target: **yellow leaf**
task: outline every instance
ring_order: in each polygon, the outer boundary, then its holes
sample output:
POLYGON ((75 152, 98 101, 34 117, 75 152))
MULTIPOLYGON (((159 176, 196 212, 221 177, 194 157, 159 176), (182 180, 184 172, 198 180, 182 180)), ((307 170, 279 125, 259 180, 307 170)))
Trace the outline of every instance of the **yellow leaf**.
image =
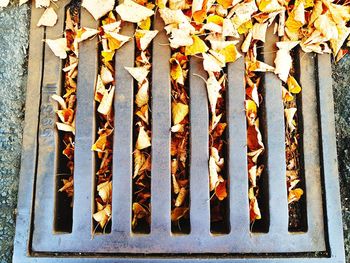
POLYGON ((295 201, 298 201, 301 197, 303 194, 303 190, 299 188, 295 188, 297 189, 290 190, 288 196, 288 202, 289 204, 295 201))
POLYGON ((299 30, 305 23, 305 11, 303 2, 302 2, 298 5, 296 5, 290 14, 285 24, 287 31, 285 31, 291 35, 289 36, 293 36, 294 37, 290 40, 296 40, 298 39, 298 35, 299 30))
POLYGON ((138 23, 139 28, 141 28, 143 30, 150 30, 151 26, 151 21, 150 17, 147 17, 147 18, 143 20, 138 23))
POLYGON ((107 51, 101 51, 101 54, 104 59, 105 63, 106 62, 112 61, 113 57, 114 57, 115 51, 109 50, 105 50, 107 51))
POLYGON ((239 34, 246 34, 249 30, 250 29, 253 27, 252 21, 250 20, 246 22, 239 26, 239 28, 237 30, 239 34))
POLYGON ((230 44, 218 52, 225 56, 225 59, 226 63, 233 62, 235 62, 241 55, 238 51, 235 45, 234 44, 230 44))
POLYGON ((278 0, 262 0, 258 5, 259 10, 265 13, 270 13, 282 10, 284 8, 279 4, 278 0))
POLYGON ((189 111, 189 106, 179 102, 180 103, 173 102, 172 105, 172 115, 173 123, 174 125, 180 123, 187 115, 189 111))
POLYGON ((112 32, 108 32, 110 33, 105 33, 104 38, 106 38, 108 41, 108 48, 111 50, 115 50, 119 48, 131 39, 130 37, 118 34, 119 33, 112 32))
POLYGON ((176 59, 177 58, 171 58, 169 61, 171 65, 171 70, 170 74, 172 79, 176 81, 178 83, 184 85, 184 77, 182 68, 180 64, 176 59))
POLYGON ((289 92, 293 93, 295 94, 300 93, 301 89, 300 85, 298 83, 294 77, 293 76, 289 76, 287 80, 287 84, 289 92))
POLYGON ((213 23, 218 25, 221 26, 223 25, 223 19, 224 21, 223 17, 216 15, 210 15, 212 16, 208 16, 207 19, 207 23, 213 23))
POLYGON ((104 134, 100 136, 99 137, 95 143, 93 144, 91 149, 92 151, 103 152, 105 151, 105 149, 107 141, 107 136, 108 135, 104 134))
POLYGON ((193 37, 192 35, 193 43, 191 46, 186 46, 185 51, 185 55, 193 55, 201 53, 205 53, 209 49, 203 40, 198 37, 199 36, 194 35, 193 37))
POLYGON ((246 113, 247 120, 249 125, 253 125, 254 124, 257 117, 257 107, 256 103, 252 100, 249 100, 249 99, 245 101, 245 105, 246 113))
POLYGON ((226 9, 230 7, 232 4, 232 0, 217 0, 217 3, 221 5, 226 9))

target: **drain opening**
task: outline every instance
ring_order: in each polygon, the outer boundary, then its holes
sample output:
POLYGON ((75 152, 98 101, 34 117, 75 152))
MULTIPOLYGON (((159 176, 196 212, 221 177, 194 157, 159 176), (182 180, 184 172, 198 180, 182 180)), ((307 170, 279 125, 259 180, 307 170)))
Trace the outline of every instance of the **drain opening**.
MULTIPOLYGON (((58 135, 56 139, 57 146, 56 175, 56 181, 55 202, 54 231, 72 233, 73 209, 73 194, 74 189, 73 185, 74 169, 74 148, 75 136, 73 132, 58 130, 58 135)), ((63 72, 61 80, 61 85, 60 98, 56 97, 59 104, 60 109, 56 112, 58 116, 57 120, 65 125, 74 126, 75 118, 75 113, 77 105, 76 98, 76 86, 78 75, 78 60, 77 55, 74 51, 69 51, 66 59, 62 62, 63 72)), ((80 14, 80 3, 77 1, 73 1, 65 7, 65 23, 64 34, 67 41, 67 46, 72 48, 76 32, 79 26, 80 14)))
POLYGON ((220 86, 219 95, 215 107, 209 110, 209 150, 210 154, 209 163, 209 169, 210 177, 209 181, 210 201, 210 232, 216 234, 226 234, 230 232, 229 212, 228 191, 227 164, 227 144, 226 140, 227 136, 226 127, 227 125, 226 112, 227 67, 223 72, 217 72, 213 74, 209 73, 209 78, 207 82, 212 81, 211 79, 220 86), (218 182, 213 182, 212 173, 217 174, 218 178, 218 182), (216 172, 212 171, 216 168, 216 172))
POLYGON ((288 205, 289 220, 288 221, 288 230, 291 232, 307 231, 306 191, 305 190, 304 158, 302 148, 303 150, 303 136, 302 132, 303 128, 303 123, 301 114, 302 104, 301 98, 302 94, 299 84, 300 69, 298 66, 298 51, 294 49, 290 52, 293 57, 297 58, 294 62, 287 83, 284 83, 283 101, 284 101, 286 137, 285 139, 286 147, 286 177, 287 183, 288 205))
POLYGON ((151 216, 151 177, 152 149, 151 137, 152 119, 152 111, 149 106, 152 105, 152 56, 151 58, 152 50, 151 45, 145 45, 140 39, 147 35, 152 35, 153 23, 151 17, 139 23, 135 35, 135 55, 134 68, 130 68, 128 71, 135 78, 134 83, 134 101, 133 105, 134 109, 133 120, 133 150, 132 197, 132 231, 135 233, 146 234, 150 234, 151 216), (142 76, 136 76, 140 73, 142 76))
POLYGON ((171 50, 171 57, 169 61, 170 65, 171 87, 171 109, 172 113, 171 142, 171 176, 172 185, 171 190, 171 232, 179 234, 189 234, 191 229, 190 224, 190 195, 189 152, 190 121, 189 111, 190 113, 189 92, 189 83, 188 74, 190 74, 189 59, 185 54, 184 48, 180 48, 171 50))
POLYGON ((117 43, 108 32, 119 27, 114 13, 111 12, 101 19, 99 41, 99 53, 98 57, 99 61, 99 73, 95 90, 95 111, 96 139, 92 149, 95 153, 95 184, 94 188, 96 189, 95 196, 94 212, 93 216, 94 222, 93 226, 94 232, 103 233, 110 233, 112 221, 112 185, 113 157, 114 125, 114 107, 115 83, 115 50, 120 47, 120 43, 117 43))

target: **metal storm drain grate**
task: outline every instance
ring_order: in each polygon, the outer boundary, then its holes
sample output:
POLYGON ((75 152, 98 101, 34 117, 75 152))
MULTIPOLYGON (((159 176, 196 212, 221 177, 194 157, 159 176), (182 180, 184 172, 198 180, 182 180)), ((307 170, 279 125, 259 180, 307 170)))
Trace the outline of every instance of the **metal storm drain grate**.
MULTIPOLYGON (((134 42, 129 42, 116 53, 115 62, 116 96, 114 100, 115 124, 113 151, 113 172, 112 223, 109 231, 93 235, 94 227, 92 216, 94 204, 95 174, 95 158, 91 148, 95 138, 95 122, 94 89, 98 66, 96 38, 81 44, 79 55, 79 71, 77 94, 78 105, 76 123, 74 173, 74 204, 72 209, 68 209, 70 200, 58 193, 60 179, 56 176, 62 163, 59 142, 59 134, 55 128, 56 118, 54 112, 57 107, 51 96, 60 92, 62 88, 62 63, 41 41, 45 38, 56 38, 62 34, 65 22, 62 18, 53 28, 41 28, 35 27, 41 12, 33 8, 30 41, 30 52, 25 124, 14 257, 14 262, 129 262, 158 260, 167 262, 192 261, 208 262, 214 259, 227 262, 287 262, 294 258, 298 262, 344 262, 343 242, 333 109, 330 56, 296 54, 298 78, 304 90, 298 101, 299 117, 302 124, 301 149, 305 197, 302 205, 303 217, 299 230, 291 232, 288 227, 288 211, 285 158, 285 128, 283 107, 280 90, 281 82, 274 74, 267 73, 264 79, 265 101, 263 112, 265 121, 262 130, 265 138, 266 154, 266 170, 263 181, 262 208, 264 212, 264 221, 252 232, 249 216, 247 165, 247 141, 246 118, 244 110, 245 91, 244 80, 244 62, 242 58, 227 67, 228 84, 226 98, 227 126, 227 173, 230 180, 227 217, 229 231, 211 233, 208 170, 208 124, 208 105, 205 84, 197 75, 204 75, 200 60, 194 57, 190 61, 189 87, 190 99, 190 156, 189 160, 190 188, 190 233, 173 233, 170 219, 171 203, 170 130, 171 122, 171 101, 169 71, 170 50, 168 46, 158 44, 167 42, 160 16, 156 16, 153 27, 160 31, 152 45, 152 174, 151 223, 149 233, 135 233, 131 230, 132 184, 133 96, 134 82, 123 66, 134 66, 134 42)), ((264 47, 264 62, 272 64, 276 39, 270 35, 264 47)), ((98 25, 86 11, 81 9, 81 25, 94 28, 98 25)), ((58 12, 59 17, 65 17, 66 8, 61 7, 58 12)), ((131 27, 124 26, 124 33, 133 32, 131 27)))

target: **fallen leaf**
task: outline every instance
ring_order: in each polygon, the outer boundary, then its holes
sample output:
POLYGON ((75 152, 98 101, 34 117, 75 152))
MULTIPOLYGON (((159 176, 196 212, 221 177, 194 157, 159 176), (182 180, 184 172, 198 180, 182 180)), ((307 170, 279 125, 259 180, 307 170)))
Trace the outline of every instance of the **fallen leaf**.
POLYGON ((186 117, 189 112, 189 106, 179 102, 179 103, 172 102, 172 116, 173 124, 175 125, 179 123, 186 117))
POLYGON ((210 75, 206 83, 208 95, 209 102, 210 104, 210 108, 213 115, 215 115, 215 111, 218 98, 222 97, 221 96, 219 92, 221 90, 221 86, 213 74, 210 74, 210 75))
MULTIPOLYGON (((19 6, 20 6, 28 2, 30 0, 20 0, 19 2, 19 6)), ((7 0, 5 0, 5 1, 6 1, 7 0)), ((8 0, 8 1, 9 1, 10 0, 8 0)))
POLYGON ((199 38, 200 37, 194 35, 193 37, 192 35, 193 44, 189 46, 186 46, 185 51, 185 55, 188 56, 195 55, 200 53, 204 53, 208 51, 209 49, 203 40, 199 38))
POLYGON ((139 108, 147 104, 149 100, 149 96, 148 92, 149 88, 149 83, 147 79, 143 82, 136 95, 135 102, 137 106, 139 108))
POLYGON ((253 39, 263 41, 261 42, 265 42, 267 27, 268 27, 268 23, 262 23, 264 24, 256 23, 253 26, 252 31, 252 35, 253 39))
POLYGON ((60 96, 55 94, 51 96, 51 98, 58 102, 61 107, 61 109, 66 109, 67 107, 65 100, 60 96))
POLYGON ((101 65, 100 76, 103 84, 105 85, 114 81, 114 78, 111 72, 107 67, 103 65, 102 67, 101 65))
POLYGON ((74 135, 75 131, 75 128, 73 126, 66 124, 58 122, 56 122, 57 129, 63 131, 68 132, 72 132, 74 135))
POLYGON ((183 186, 180 190, 175 202, 175 206, 178 207, 180 207, 183 203, 185 199, 187 194, 187 191, 183 186))
POLYGON ((68 58, 67 57, 67 53, 65 53, 69 50, 67 47, 67 42, 66 38, 60 38, 58 39, 53 40, 49 39, 46 39, 45 41, 48 45, 54 54, 58 57, 62 59, 68 58))
POLYGON ((40 26, 47 26, 51 27, 55 25, 57 21, 58 17, 56 13, 52 7, 50 7, 46 9, 40 18, 37 24, 38 28, 40 26))
POLYGON ((193 45, 194 42, 192 37, 190 35, 190 30, 182 29, 172 29, 171 32, 171 36, 170 39, 169 37, 170 47, 175 49, 180 47, 181 46, 189 46, 193 45))
POLYGON ((290 190, 288 196, 288 204, 293 203, 291 202, 298 201, 300 199, 303 194, 303 190, 300 188, 295 188, 297 189, 290 190))
POLYGON ((92 16, 93 16, 96 21, 105 15, 110 11, 113 10, 115 2, 114 0, 83 0, 81 6, 87 9, 92 16))
POLYGON ((187 207, 175 207, 171 212, 171 221, 177 221, 184 217, 188 214, 189 210, 189 208, 187 207))
POLYGON ((108 135, 104 134, 100 136, 99 137, 94 144, 93 144, 91 149, 92 151, 103 152, 105 151, 107 140, 107 136, 108 135))
POLYGON ((289 108, 284 110, 286 119, 286 122, 291 132, 295 130, 296 126, 295 128, 294 116, 297 111, 297 108, 289 108))
POLYGON ((134 171, 133 178, 135 178, 139 173, 139 171, 143 165, 145 161, 146 160, 144 155, 140 150, 136 149, 133 154, 134 154, 134 171))
POLYGON ((203 53, 203 66, 205 71, 210 72, 219 72, 221 71, 223 66, 222 63, 222 62, 212 55, 211 54, 203 53))
POLYGON ((140 44, 140 49, 142 50, 146 50, 146 49, 156 35, 157 35, 158 31, 159 30, 136 30, 135 34, 135 38, 139 40, 140 44))
POLYGON ((138 83, 141 83, 146 79, 149 72, 149 70, 147 68, 143 67, 124 67, 132 76, 132 77, 136 79, 138 83))
POLYGON ((219 182, 219 179, 217 171, 217 166, 214 157, 210 156, 209 161, 209 190, 212 191, 215 189, 219 182))
POLYGON ((99 30, 89 28, 85 27, 81 27, 77 32, 77 36, 76 38, 78 43, 79 43, 93 36, 94 36, 99 33, 99 30))
POLYGON ((177 181, 174 173, 172 173, 172 179, 173 187, 173 191, 176 195, 177 194, 180 192, 180 188, 179 185, 177 181))
POLYGON ((215 189, 215 194, 220 201, 224 200, 227 196, 226 183, 228 181, 224 180, 223 182, 219 182, 215 189))
POLYGON ((293 93, 295 94, 300 93, 301 89, 300 85, 298 83, 294 77, 290 75, 287 80, 287 84, 289 92, 293 93))
POLYGON ((104 115, 108 115, 112 108, 113 100, 115 91, 115 87, 113 86, 112 86, 109 92, 106 92, 103 97, 99 106, 98 107, 97 111, 102 114, 104 115))
POLYGON ((112 181, 107 181, 103 183, 102 183, 97 186, 97 190, 99 195, 103 201, 104 202, 109 202, 111 201, 112 193, 112 181))
POLYGON ((120 15, 122 20, 125 21, 136 23, 140 22, 153 15, 154 11, 143 6, 138 4, 131 0, 124 0, 122 4, 118 5, 115 9, 118 14, 120 15))
POLYGON ((107 224, 111 217, 112 209, 110 204, 107 204, 104 209, 97 212, 93 214, 93 217, 96 222, 98 222, 102 229, 107 224))
POLYGON ((109 32, 102 36, 108 40, 108 44, 109 50, 114 50, 118 49, 124 45, 127 42, 131 39, 129 36, 122 35, 115 32, 109 32))
POLYGON ((49 7, 50 3, 50 0, 35 0, 35 6, 36 8, 49 7))
POLYGON ((149 147, 150 145, 151 147, 151 140, 144 128, 142 125, 139 130, 139 132, 135 147, 137 148, 135 149, 141 150, 149 147))
POLYGON ((276 57, 274 61, 275 65, 275 68, 274 73, 277 74, 282 81, 287 82, 287 79, 289 75, 290 70, 292 66, 292 59, 289 52, 292 49, 297 45, 299 44, 299 41, 287 41, 285 42, 277 42, 276 45, 279 48, 276 54, 276 57))

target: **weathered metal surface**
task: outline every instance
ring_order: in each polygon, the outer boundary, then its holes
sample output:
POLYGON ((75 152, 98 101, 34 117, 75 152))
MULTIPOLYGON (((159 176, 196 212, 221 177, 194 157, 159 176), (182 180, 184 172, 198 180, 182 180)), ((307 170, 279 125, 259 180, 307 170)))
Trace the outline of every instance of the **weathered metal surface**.
MULTIPOLYGON (((301 106, 303 129, 303 155, 305 167, 306 202, 308 227, 306 232, 288 233, 287 191, 285 177, 284 130, 283 107, 281 97, 281 82, 272 73, 265 76, 265 111, 263 124, 266 137, 267 170, 264 174, 264 199, 267 210, 263 233, 251 233, 249 227, 246 127, 244 108, 244 58, 228 66, 227 108, 228 142, 229 210, 230 233, 215 235, 210 233, 210 218, 208 168, 208 109, 205 83, 193 73, 205 76, 199 58, 191 58, 189 80, 190 88, 190 211, 191 233, 184 235, 171 234, 170 209, 170 133, 171 119, 170 108, 169 47, 162 45, 166 40, 165 31, 160 32, 153 42, 152 97, 152 221, 150 234, 135 234, 131 232, 132 177, 133 81, 123 68, 134 64, 134 43, 128 42, 116 55, 116 94, 114 103, 116 124, 114 136, 113 177, 113 212, 111 233, 92 236, 93 224, 91 216, 94 205, 94 154, 89 150, 95 138, 95 130, 93 93, 97 71, 97 39, 84 42, 80 48, 76 134, 75 185, 72 233, 55 232, 53 227, 56 214, 54 208, 57 188, 55 178, 58 136, 54 126, 54 115, 55 103, 49 99, 50 94, 61 90, 61 62, 40 42, 44 35, 44 30, 34 25, 41 13, 33 8, 31 29, 28 92, 26 117, 14 257, 14 262, 165 262, 210 262, 214 260, 222 262, 290 262, 291 257, 300 262, 344 262, 344 256, 340 208, 333 111, 333 100, 331 94, 330 57, 325 55, 315 58, 311 55, 303 55, 300 63, 300 81, 304 88, 301 106)), ((274 39, 270 33, 264 51, 264 60, 271 65, 274 58, 274 39)), ((82 25, 95 28, 97 24, 87 11, 82 10, 82 25)), ((60 35, 63 29, 63 20, 54 27, 46 30, 46 37, 60 35)), ((123 34, 132 35, 133 26, 128 25, 123 28, 123 34)), ((157 16, 155 20, 155 29, 162 29, 161 19, 157 16)), ((60 2, 60 18, 64 12, 64 4, 60 2)))

